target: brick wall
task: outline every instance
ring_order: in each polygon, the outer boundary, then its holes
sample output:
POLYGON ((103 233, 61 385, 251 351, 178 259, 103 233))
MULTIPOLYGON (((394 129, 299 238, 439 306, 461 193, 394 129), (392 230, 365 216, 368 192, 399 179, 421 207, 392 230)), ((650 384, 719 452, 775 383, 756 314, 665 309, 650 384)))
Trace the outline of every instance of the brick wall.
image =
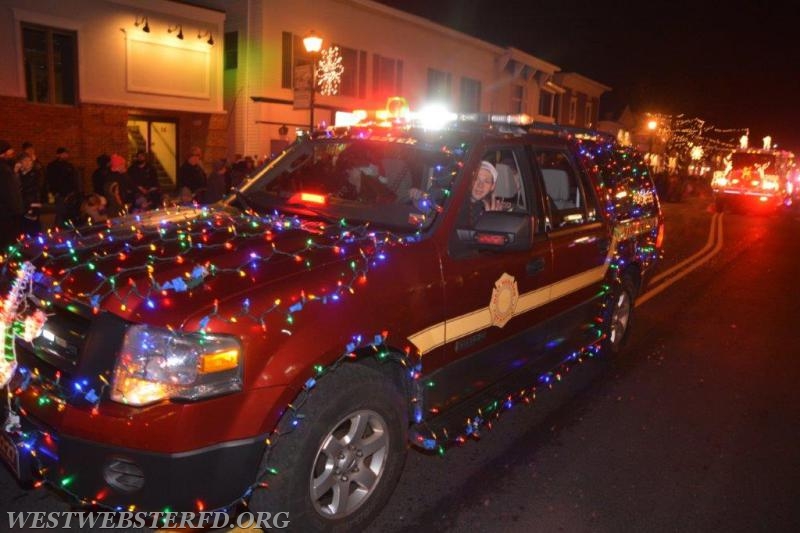
POLYGON ((96 166, 96 157, 103 153, 111 154, 116 152, 127 157, 129 149, 127 123, 128 115, 143 115, 173 119, 178 121, 178 144, 179 164, 186 158, 191 146, 200 146, 204 151, 205 166, 210 170, 210 162, 227 155, 227 115, 127 108, 122 106, 83 104, 75 107, 34 104, 23 98, 0 96, 0 106, 6 119, 0 122, 0 139, 7 139, 18 153, 24 140, 33 142, 38 158, 45 165, 53 159, 57 148, 63 145, 70 150, 70 159, 82 175, 85 190, 91 190, 90 177, 96 166))

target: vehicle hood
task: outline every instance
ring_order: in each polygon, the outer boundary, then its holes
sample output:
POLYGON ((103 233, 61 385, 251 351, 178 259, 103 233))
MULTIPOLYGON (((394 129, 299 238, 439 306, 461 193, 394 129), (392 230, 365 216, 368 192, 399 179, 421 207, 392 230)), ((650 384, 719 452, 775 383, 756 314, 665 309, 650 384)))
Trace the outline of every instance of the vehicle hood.
POLYGON ((52 232, 20 243, 6 262, 11 268, 29 260, 35 267, 34 291, 40 299, 63 305, 75 304, 94 313, 107 311, 132 321, 182 329, 190 317, 214 311, 221 303, 233 298, 247 303, 246 295, 269 284, 280 285, 290 277, 303 273, 309 278, 308 286, 316 289, 312 272, 336 267, 343 277, 367 266, 388 242, 401 243, 377 235, 364 226, 352 226, 287 215, 257 216, 223 208, 184 208, 156 211, 114 219, 105 224, 76 230, 52 232))

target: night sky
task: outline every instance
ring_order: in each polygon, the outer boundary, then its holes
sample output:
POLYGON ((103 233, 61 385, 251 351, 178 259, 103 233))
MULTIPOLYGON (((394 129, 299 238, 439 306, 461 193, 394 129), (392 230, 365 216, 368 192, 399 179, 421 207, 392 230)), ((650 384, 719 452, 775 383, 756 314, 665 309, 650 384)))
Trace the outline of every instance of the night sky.
POLYGON ((682 0, 634 2, 555 0, 378 0, 386 4, 502 46, 513 46, 559 66, 564 71, 574 71, 612 87, 613 93, 604 97, 600 109, 616 109, 620 102, 630 104, 634 111, 651 111, 700 118, 720 128, 750 128, 752 146, 761 146, 761 138, 769 133, 780 146, 800 152, 800 6, 783 7, 784 2, 682 0))

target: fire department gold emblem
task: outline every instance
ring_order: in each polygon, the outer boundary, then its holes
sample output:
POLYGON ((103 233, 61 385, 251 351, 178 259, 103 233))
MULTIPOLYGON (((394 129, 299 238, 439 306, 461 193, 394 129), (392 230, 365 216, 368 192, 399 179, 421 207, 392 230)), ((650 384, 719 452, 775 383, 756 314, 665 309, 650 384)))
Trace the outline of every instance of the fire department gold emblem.
POLYGON ((490 302, 489 307, 492 325, 502 328, 514 314, 519 296, 517 283, 514 277, 504 272, 495 283, 490 302))

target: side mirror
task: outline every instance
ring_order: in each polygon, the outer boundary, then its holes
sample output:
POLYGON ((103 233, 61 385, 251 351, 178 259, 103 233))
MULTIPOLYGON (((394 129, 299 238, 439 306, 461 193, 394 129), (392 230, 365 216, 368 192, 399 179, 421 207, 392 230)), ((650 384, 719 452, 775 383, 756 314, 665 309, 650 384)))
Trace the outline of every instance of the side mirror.
POLYGON ((532 242, 533 217, 525 213, 519 213, 499 211, 486 211, 478 220, 473 229, 458 229, 457 232, 459 241, 473 249, 503 251, 521 251, 530 249, 532 242))

